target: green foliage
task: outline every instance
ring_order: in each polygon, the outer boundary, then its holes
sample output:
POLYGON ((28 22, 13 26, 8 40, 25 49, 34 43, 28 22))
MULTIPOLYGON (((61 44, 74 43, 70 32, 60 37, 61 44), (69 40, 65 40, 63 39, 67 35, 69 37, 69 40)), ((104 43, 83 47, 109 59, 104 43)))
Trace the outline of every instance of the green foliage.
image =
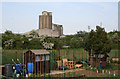
MULTIPOLYGON (((99 53, 105 52, 109 52, 110 48, 111 45, 113 49, 114 48, 118 48, 119 47, 120 49, 120 33, 119 31, 115 31, 107 33, 104 30, 104 28, 100 28, 98 25, 96 28, 96 31, 92 30, 91 31, 89 34, 87 32, 83 31, 79 31, 74 35, 66 35, 66 37, 62 38, 54 38, 42 36, 39 36, 37 32, 33 30, 31 31, 29 35, 23 35, 17 34, 13 34, 12 31, 7 30, 6 32, 2 34, 2 42, 1 42, 0 43, 2 43, 2 45, 3 49, 41 49, 46 48, 43 46, 43 42, 49 44, 51 43, 54 44, 53 49, 62 49, 63 46, 69 46, 69 48, 83 48, 83 47, 87 50, 94 49, 94 51, 97 51, 101 49, 102 51, 99 53), (105 48, 100 48, 103 46, 105 48)), ((1 41, 1 39, 0 40, 1 41)))
POLYGON ((14 64, 12 61, 13 58, 17 64, 18 63, 17 58, 19 59, 22 64, 23 62, 23 52, 28 51, 26 50, 2 50, 2 63, 3 65, 8 64, 14 64))
POLYGON ((32 30, 29 35, 34 38, 35 38, 39 37, 38 33, 34 30, 32 30))
MULTIPOLYGON (((85 60, 89 58, 88 52, 86 51, 83 53, 82 53, 84 49, 74 49, 74 52, 73 49, 61 49, 60 52, 60 59, 65 58, 69 59, 70 61, 74 59, 73 56, 73 52, 74 54, 75 60, 76 62, 84 60, 82 61, 87 61, 85 60), (87 54, 87 58, 86 56, 87 54)), ((23 58, 23 53, 27 51, 28 50, 2 50, 2 64, 8 64, 8 63, 12 64, 14 63, 10 60, 12 59, 16 59, 18 57, 20 60, 21 63, 23 58)), ((59 51, 55 50, 47 50, 50 51, 52 56, 51 55, 52 59, 54 59, 53 65, 55 63, 56 63, 57 60, 59 60, 59 51)), ((118 54, 120 51, 120 50, 116 49, 117 50, 111 50, 111 52, 109 54, 110 58, 109 56, 110 60, 113 56, 115 58, 119 56, 118 54)))
POLYGON ((83 37, 87 35, 88 33, 85 31, 78 31, 77 34, 74 35, 77 37, 83 37))
POLYGON ((70 46, 70 41, 73 37, 74 39, 74 35, 66 35, 66 37, 65 38, 61 38, 62 42, 63 40, 63 45, 70 46))
POLYGON ((109 71, 114 70, 120 70, 120 66, 118 65, 116 65, 112 63, 107 66, 102 69, 105 70, 111 70, 109 71))
POLYGON ((38 38, 23 36, 25 35, 16 34, 12 34, 12 32, 11 31, 7 31, 3 34, 2 35, 2 45, 3 49, 42 49, 43 48, 42 43, 38 38))
POLYGON ((2 47, 2 34, 0 34, 0 47, 2 47))
POLYGON ((114 32, 109 32, 108 35, 111 40, 112 46, 112 48, 117 48, 118 49, 119 48, 120 50, 120 31, 112 31, 114 32))
POLYGON ((111 44, 106 32, 105 32, 104 28, 102 28, 98 26, 96 26, 96 31, 92 30, 91 31, 87 37, 85 43, 85 47, 84 45, 85 49, 90 50, 92 49, 95 53, 99 54, 100 53, 104 53, 105 54, 110 52, 111 48, 111 44))
POLYGON ((28 44, 27 48, 30 49, 43 49, 42 42, 37 39, 33 39, 29 41, 28 44))
POLYGON ((111 75, 106 75, 103 77, 109 77, 113 79, 120 79, 120 74, 115 74, 115 77, 114 74, 109 74, 111 75))
POLYGON ((111 57, 110 62, 113 63, 120 64, 120 61, 113 61, 111 57))
POLYGON ((9 36, 14 34, 11 32, 13 31, 8 30, 7 31, 6 29, 5 34, 9 36))

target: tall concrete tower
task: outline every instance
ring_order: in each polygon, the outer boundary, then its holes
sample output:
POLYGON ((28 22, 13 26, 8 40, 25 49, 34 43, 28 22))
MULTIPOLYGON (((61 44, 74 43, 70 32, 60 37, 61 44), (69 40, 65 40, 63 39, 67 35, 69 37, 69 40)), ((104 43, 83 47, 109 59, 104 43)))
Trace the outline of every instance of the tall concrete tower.
POLYGON ((43 11, 42 13, 43 14, 39 16, 39 29, 42 29, 47 28, 48 29, 52 29, 52 12, 43 11))

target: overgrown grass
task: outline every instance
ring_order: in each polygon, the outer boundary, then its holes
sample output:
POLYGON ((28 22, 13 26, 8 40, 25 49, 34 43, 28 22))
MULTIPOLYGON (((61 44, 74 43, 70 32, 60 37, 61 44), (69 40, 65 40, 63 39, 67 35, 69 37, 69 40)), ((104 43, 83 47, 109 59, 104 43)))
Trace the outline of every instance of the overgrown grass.
POLYGON ((17 57, 20 61, 21 64, 22 62, 23 64, 23 52, 27 51, 25 50, 3 50, 2 53, 2 64, 14 64, 12 61, 13 58, 17 64, 18 62, 19 64, 18 60, 17 62, 17 57))
POLYGON ((111 75, 106 75, 103 77, 118 77, 115 79, 120 79, 120 74, 114 74, 116 75, 113 74, 109 74, 111 75))
POLYGON ((113 49, 109 52, 111 53, 108 53, 109 57, 109 59, 114 58, 118 58, 120 55, 120 50, 117 49, 113 49))
POLYGON ((92 70, 90 66, 86 65, 87 66, 83 65, 83 67, 84 69, 93 71, 97 71, 97 69, 99 73, 102 73, 103 70, 106 71, 119 70, 120 70, 120 66, 115 64, 109 64, 109 65, 103 68, 93 69, 96 67, 92 67, 92 70))
MULTIPOLYGON (((59 51, 55 50, 49 50, 51 53, 53 59, 55 60, 59 60, 59 58, 62 59, 63 58, 67 58, 69 60, 73 60, 77 62, 78 61, 83 61, 81 60, 85 61, 88 60, 89 56, 87 51, 83 51, 85 50, 81 48, 82 49, 61 49, 59 54, 59 51)), ((26 50, 2 50, 2 64, 13 64, 12 60, 11 62, 12 59, 16 60, 18 57, 19 59, 22 64, 23 60, 23 52, 28 51, 26 50)), ((118 57, 120 53, 117 52, 120 52, 120 50, 116 49, 114 49, 110 51, 112 52, 109 53, 110 58, 109 56, 109 60, 110 59, 114 57, 118 57)), ((16 61, 15 61, 16 63, 18 62, 16 61)))
MULTIPOLYGON (((56 56, 60 56, 60 59, 65 58, 67 58, 69 60, 73 60, 80 61, 84 60, 85 62, 89 57, 88 52, 83 49, 63 49, 59 51, 51 51, 53 52, 52 56, 54 54, 56 56), (59 54, 59 52, 60 52, 60 53, 59 54)), ((59 59, 59 58, 58 57, 58 59, 59 59)))
MULTIPOLYGON (((75 61, 87 60, 88 59, 88 55, 87 51, 85 51, 82 49, 63 49, 59 51, 57 50, 49 50, 51 53, 52 59, 57 60, 59 60, 59 58, 62 59, 63 58, 67 58, 69 60, 77 60, 75 61)), ((2 64, 13 64, 12 59, 16 60, 18 58, 22 64, 23 60, 23 53, 28 50, 3 50, 2 53, 2 64)), ((16 62, 17 64, 17 61, 16 62)))
POLYGON ((111 70, 109 71, 114 70, 120 70, 120 66, 118 65, 112 64, 107 65, 109 66, 102 68, 105 70, 111 70))

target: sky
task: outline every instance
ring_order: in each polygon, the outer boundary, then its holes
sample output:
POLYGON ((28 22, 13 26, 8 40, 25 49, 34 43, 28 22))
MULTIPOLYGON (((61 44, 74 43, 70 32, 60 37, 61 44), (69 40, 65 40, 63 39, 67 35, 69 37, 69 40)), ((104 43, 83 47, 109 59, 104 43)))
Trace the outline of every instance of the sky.
POLYGON ((74 34, 78 31, 88 31, 88 27, 89 25, 91 29, 95 29, 96 25, 98 25, 102 24, 101 28, 102 27, 106 29, 105 30, 108 32, 115 30, 118 30, 118 2, 2 2, 2 32, 5 32, 6 30, 10 30, 15 33, 23 33, 31 31, 33 29, 38 29, 39 25, 39 15, 41 15, 43 10, 44 11, 52 12, 52 22, 54 23, 63 25, 63 32, 65 35, 74 34))
POLYGON ((118 4, 118 31, 120 31, 120 1, 118 4))

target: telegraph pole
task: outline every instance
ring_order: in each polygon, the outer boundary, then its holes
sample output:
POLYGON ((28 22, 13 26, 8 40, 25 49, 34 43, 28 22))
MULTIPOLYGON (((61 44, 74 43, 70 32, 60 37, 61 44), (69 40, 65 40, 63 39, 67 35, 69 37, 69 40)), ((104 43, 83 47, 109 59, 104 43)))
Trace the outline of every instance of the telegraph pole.
MULTIPOLYGON (((88 49, 89 59, 89 65, 90 63, 90 59, 91 53, 91 49, 88 49)), ((90 26, 88 26, 88 35, 90 32, 90 26)))
POLYGON ((90 32, 90 26, 88 26, 88 32, 90 32))
POLYGON ((102 22, 100 22, 100 28, 102 26, 102 22))

